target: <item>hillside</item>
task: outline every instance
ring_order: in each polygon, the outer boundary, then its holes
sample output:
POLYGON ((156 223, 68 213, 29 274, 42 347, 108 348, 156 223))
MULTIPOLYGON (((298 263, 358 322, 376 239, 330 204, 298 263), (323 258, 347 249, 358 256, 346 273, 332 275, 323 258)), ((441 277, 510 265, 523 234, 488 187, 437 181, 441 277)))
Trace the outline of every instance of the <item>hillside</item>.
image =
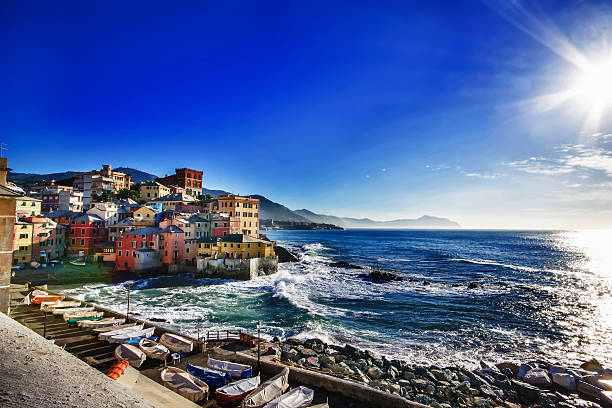
POLYGON ((44 180, 62 180, 67 179, 73 177, 80 173, 73 171, 68 171, 64 172, 43 174, 31 173, 27 173, 9 172, 7 176, 7 180, 21 186, 29 185, 37 183, 44 180))
POLYGON ((265 220, 285 221, 302 222, 311 222, 320 223, 317 221, 311 221, 304 217, 294 212, 288 208, 280 204, 274 202, 261 195, 250 195, 249 197, 261 200, 260 201, 260 219, 265 220))
POLYGON ((128 174, 132 176, 132 182, 137 183, 145 182, 154 180, 157 176, 153 174, 145 172, 135 169, 127 167, 120 167, 113 169, 113 171, 122 172, 128 174))
POLYGON ((399 219, 388 221, 377 221, 367 218, 358 219, 354 218, 317 214, 305 209, 293 211, 295 213, 304 217, 313 222, 320 223, 325 223, 337 225, 346 228, 461 228, 459 224, 446 218, 435 217, 425 215, 416 219, 399 219))

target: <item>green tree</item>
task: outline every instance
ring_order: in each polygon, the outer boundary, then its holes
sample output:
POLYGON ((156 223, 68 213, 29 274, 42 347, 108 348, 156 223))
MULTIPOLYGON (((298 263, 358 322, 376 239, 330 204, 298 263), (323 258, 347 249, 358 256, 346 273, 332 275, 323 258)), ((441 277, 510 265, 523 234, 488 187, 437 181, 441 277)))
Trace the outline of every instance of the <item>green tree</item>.
POLYGON ((208 193, 204 195, 200 195, 197 197, 199 201, 202 201, 211 200, 215 198, 210 194, 208 193))
POLYGON ((116 195, 118 199, 124 200, 128 199, 132 199, 136 201, 138 201, 139 197, 139 191, 137 190, 124 188, 124 189, 119 190, 116 195))
POLYGON ((93 194, 92 197, 95 202, 105 202, 112 201, 116 199, 116 195, 112 192, 107 190, 105 190, 100 194, 93 194))

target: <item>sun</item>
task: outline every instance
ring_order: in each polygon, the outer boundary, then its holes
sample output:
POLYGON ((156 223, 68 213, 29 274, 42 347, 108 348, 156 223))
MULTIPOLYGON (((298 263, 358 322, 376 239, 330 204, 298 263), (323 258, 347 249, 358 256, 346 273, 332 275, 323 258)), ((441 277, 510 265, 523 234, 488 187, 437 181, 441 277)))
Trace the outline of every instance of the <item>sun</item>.
POLYGON ((588 108, 593 108, 597 106, 605 107, 609 107, 612 102, 612 60, 608 59, 609 60, 602 63, 589 65, 580 71, 575 80, 574 86, 572 90, 578 100, 579 103, 588 108))

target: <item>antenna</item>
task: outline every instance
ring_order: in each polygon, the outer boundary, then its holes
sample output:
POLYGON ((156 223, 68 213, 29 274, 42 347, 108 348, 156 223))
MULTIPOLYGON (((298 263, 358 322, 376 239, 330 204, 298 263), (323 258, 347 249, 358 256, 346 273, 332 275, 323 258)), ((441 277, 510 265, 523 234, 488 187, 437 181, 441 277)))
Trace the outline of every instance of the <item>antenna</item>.
POLYGON ((2 142, 0 142, 0 157, 3 157, 3 150, 8 150, 7 144, 2 142))

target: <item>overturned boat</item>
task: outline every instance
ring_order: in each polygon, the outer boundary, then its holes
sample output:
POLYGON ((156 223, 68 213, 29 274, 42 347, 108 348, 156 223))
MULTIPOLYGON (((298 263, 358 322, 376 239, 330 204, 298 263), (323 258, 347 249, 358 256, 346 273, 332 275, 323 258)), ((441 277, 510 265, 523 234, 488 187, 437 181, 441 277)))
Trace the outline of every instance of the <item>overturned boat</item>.
POLYGON ((214 359, 209 357, 207 362, 207 366, 214 369, 230 373, 232 378, 245 379, 250 376, 252 371, 251 366, 246 365, 227 361, 219 360, 214 359))
POLYGON ((136 330, 134 329, 140 330, 144 327, 144 323, 139 325, 133 325, 128 327, 115 329, 115 330, 106 331, 98 335, 98 339, 104 341, 105 341, 111 337, 117 335, 131 331, 136 330))
POLYGON ((208 385, 202 381, 194 377, 188 373, 176 367, 166 367, 161 372, 161 378, 165 386, 175 392, 191 401, 196 402, 205 399, 208 393, 209 389, 208 385))
POLYGON ((114 354, 118 361, 126 360, 134 367, 139 368, 146 359, 145 353, 137 347, 129 344, 122 344, 116 347, 114 354))
POLYGON ((241 408, 260 408, 279 397, 286 391, 289 386, 288 378, 290 371, 288 367, 285 367, 281 372, 264 383, 249 394, 245 398, 241 404, 241 408))
POLYGON ((151 358, 160 360, 165 361, 170 352, 165 346, 151 339, 144 338, 139 341, 138 346, 147 356, 151 358))
POLYGON ((121 319, 109 317, 110 318, 103 318, 99 320, 83 321, 79 321, 78 324, 79 327, 90 329, 95 328, 106 327, 110 327, 117 326, 125 322, 125 319, 121 319))
POLYGON ((80 301, 70 301, 56 300, 58 301, 54 301, 46 302, 48 301, 41 302, 41 310, 45 310, 50 311, 54 309, 67 308, 73 308, 78 307, 80 306, 82 302, 80 301))
POLYGON ((122 333, 117 334, 109 337, 107 340, 109 343, 113 343, 120 344, 132 340, 149 337, 153 335, 155 327, 149 327, 151 328, 141 329, 128 330, 122 333))
POLYGON ((314 396, 314 392, 312 389, 302 386, 298 386, 287 393, 283 395, 269 403, 264 406, 264 408, 304 408, 309 406, 312 402, 314 396))
POLYGON ((175 334, 169 333, 164 333, 161 337, 159 342, 166 347, 172 352, 180 352, 185 354, 190 353, 193 349, 193 342, 186 338, 175 334))
POLYGON ((188 364, 187 367, 187 372, 206 383, 210 386, 215 388, 219 388, 224 386, 228 384, 231 380, 231 376, 229 373, 209 368, 196 365, 188 364))
POLYGON ((58 316, 62 316, 65 314, 81 312, 85 312, 94 311, 94 307, 77 307, 73 308, 65 308, 53 309, 52 311, 53 315, 58 316))

